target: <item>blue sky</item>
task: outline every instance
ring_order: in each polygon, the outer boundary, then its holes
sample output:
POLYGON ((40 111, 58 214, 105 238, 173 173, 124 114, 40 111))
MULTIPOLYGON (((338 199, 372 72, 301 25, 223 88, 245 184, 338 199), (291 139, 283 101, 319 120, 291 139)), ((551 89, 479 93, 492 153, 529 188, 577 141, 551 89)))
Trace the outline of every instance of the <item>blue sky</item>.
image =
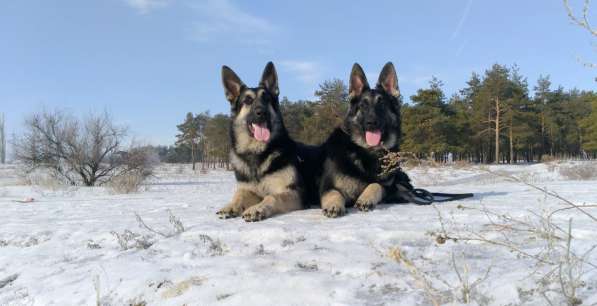
MULTIPOLYGON (((482 72, 496 62, 510 65, 516 63, 532 85, 540 74, 551 75, 553 83, 567 88, 596 89, 595 72, 579 64, 578 57, 597 62, 592 45, 596 42, 589 34, 569 22, 561 0, 497 1, 468 0, 374 1, 259 1, 237 0, 203 1, 175 0, 23 1, 2 1, 0 9, 0 112, 6 113, 8 133, 19 133, 24 115, 43 108, 69 110, 79 115, 108 110, 118 122, 128 125, 138 140, 155 144, 174 143, 175 127, 189 111, 227 112, 229 108, 220 84, 220 66, 226 64, 233 68, 248 85, 255 85, 266 62, 272 59, 278 68, 281 94, 293 100, 311 98, 320 81, 332 78, 347 79, 352 64, 359 61, 373 83, 385 61, 393 61, 397 69, 401 91, 407 98, 429 82, 433 74, 443 81, 448 96, 463 87, 473 71, 482 72)), ((579 9, 581 0, 570 0, 579 9)))

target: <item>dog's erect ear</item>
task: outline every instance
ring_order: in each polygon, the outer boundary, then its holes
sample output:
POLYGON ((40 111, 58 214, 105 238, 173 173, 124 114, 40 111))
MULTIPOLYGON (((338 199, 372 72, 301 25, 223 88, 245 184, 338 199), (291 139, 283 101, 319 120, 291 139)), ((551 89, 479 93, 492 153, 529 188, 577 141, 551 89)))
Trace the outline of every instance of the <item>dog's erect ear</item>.
POLYGON ((369 89, 369 85, 364 72, 360 65, 357 63, 355 63, 352 68, 349 83, 349 95, 352 97, 360 96, 364 90, 369 89))
POLYGON ((266 88, 269 92, 276 96, 279 96, 278 78, 276 70, 274 65, 272 62, 268 62, 264 69, 260 83, 260 86, 262 86, 266 88))
POLYGON ((393 96, 398 97, 400 94, 398 87, 398 80, 397 76, 396 71, 392 62, 387 62, 384 66, 380 74, 377 86, 381 87, 385 92, 393 96))
POLYGON ((233 70, 226 66, 222 66, 222 80, 225 91, 225 94, 228 101, 232 103, 240 96, 241 90, 245 85, 236 74, 233 70))

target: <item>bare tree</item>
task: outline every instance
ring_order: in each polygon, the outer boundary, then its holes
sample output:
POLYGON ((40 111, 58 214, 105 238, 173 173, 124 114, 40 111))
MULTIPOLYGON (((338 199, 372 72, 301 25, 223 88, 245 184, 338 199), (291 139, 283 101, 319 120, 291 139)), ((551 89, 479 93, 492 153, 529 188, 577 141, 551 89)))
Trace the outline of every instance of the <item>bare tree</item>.
POLYGON ((4 164, 6 161, 6 147, 5 126, 5 122, 4 113, 0 114, 0 163, 4 164))
POLYGON ((582 16, 578 17, 573 11, 569 3, 569 0, 563 0, 565 7, 567 11, 568 15, 572 22, 588 31, 591 35, 597 37, 597 28, 593 28, 590 24, 588 19, 590 3, 590 0, 584 0, 582 12, 582 16))
MULTIPOLYGON (((569 17, 572 22, 590 33, 593 37, 597 37, 597 27, 593 27, 590 23, 589 18, 589 8, 591 4, 591 0, 584 0, 581 16, 575 13, 570 5, 569 0, 563 0, 567 13, 569 17)), ((597 68, 597 64, 595 63, 584 62, 583 64, 587 67, 592 68, 597 68)), ((597 81, 597 77, 595 80, 597 81)))
POLYGON ((50 112, 45 111, 31 115, 25 121, 25 132, 22 136, 15 139, 15 159, 25 165, 28 172, 37 169, 49 169, 51 174, 69 184, 91 186, 104 183, 116 176, 132 171, 136 171, 145 165, 138 151, 133 154, 122 151, 122 144, 127 132, 126 128, 115 125, 109 114, 91 115, 83 120, 79 120, 60 111, 50 112))

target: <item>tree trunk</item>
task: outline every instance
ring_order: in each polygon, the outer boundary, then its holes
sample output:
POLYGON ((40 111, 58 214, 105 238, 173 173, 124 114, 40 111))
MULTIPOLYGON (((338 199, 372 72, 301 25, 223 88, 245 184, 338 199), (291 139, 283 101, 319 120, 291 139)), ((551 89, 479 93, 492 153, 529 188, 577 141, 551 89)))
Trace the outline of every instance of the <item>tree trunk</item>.
POLYGON ((500 125, 500 110, 499 97, 496 97, 495 102, 496 115, 495 122, 495 163, 498 164, 500 159, 500 150, 499 145, 500 145, 499 141, 500 125))
MULTIPOLYGON (((484 155, 484 163, 488 163, 490 162, 491 154, 491 145, 490 132, 492 127, 491 110, 489 110, 488 117, 488 129, 487 146, 487 150, 486 154, 482 154, 484 155)), ((480 146, 483 147, 483 144, 480 146)))
POLYGON ((545 116, 542 110, 541 115, 541 154, 545 154, 545 143, 546 145, 545 138, 545 116))
POLYGON ((514 157, 513 142, 513 125, 511 120, 509 130, 509 141, 510 149, 510 158, 509 162, 510 164, 515 163, 514 157))
POLYGON ((195 171, 195 145, 194 141, 191 141, 191 152, 192 166, 192 170, 195 171))
POLYGON ((202 147, 201 154, 201 163, 202 171, 205 171, 205 157, 206 147, 205 142, 203 139, 201 142, 201 149, 202 147))

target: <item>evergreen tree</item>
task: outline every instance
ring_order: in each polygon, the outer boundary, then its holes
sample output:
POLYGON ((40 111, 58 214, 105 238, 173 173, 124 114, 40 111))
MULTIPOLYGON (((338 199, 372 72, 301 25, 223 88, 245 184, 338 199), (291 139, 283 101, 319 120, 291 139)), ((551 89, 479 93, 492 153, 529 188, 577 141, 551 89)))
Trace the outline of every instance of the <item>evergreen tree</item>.
POLYGON ((411 96, 412 105, 407 105, 402 108, 402 120, 404 137, 401 146, 402 150, 409 151, 422 156, 439 157, 441 153, 445 153, 450 151, 449 135, 453 132, 454 128, 449 119, 448 107, 445 101, 445 97, 441 88, 442 84, 435 76, 431 81, 428 89, 419 89, 416 95, 411 96))
POLYGON ((303 130, 307 129, 305 125, 308 119, 314 115, 314 104, 313 102, 301 100, 296 102, 292 102, 285 96, 280 103, 285 125, 288 131, 290 136, 294 139, 305 143, 310 142, 303 130))
POLYGON ((586 153, 587 151, 592 152, 597 152, 597 93, 587 93, 586 96, 587 101, 589 102, 591 107, 591 111, 589 115, 585 118, 581 120, 580 125, 583 130, 582 137, 582 150, 586 153))
POLYGON ((340 126, 348 108, 348 88, 342 80, 335 79, 326 81, 318 86, 321 87, 315 92, 315 96, 318 97, 318 101, 313 105, 313 115, 306 118, 303 131, 300 136, 300 139, 304 139, 307 143, 314 144, 319 144, 325 141, 334 128, 340 126))
POLYGON ((207 145, 207 150, 206 150, 211 158, 214 165, 219 162, 220 166, 224 165, 228 166, 228 159, 230 148, 230 144, 228 138, 229 136, 230 116, 222 114, 217 114, 208 120, 205 129, 205 137, 207 145))
POLYGON ((538 79, 537 84, 534 88, 535 94, 533 102, 537 112, 540 125, 540 157, 548 152, 547 131, 547 106, 549 102, 551 95, 551 83, 549 74, 546 76, 540 75, 538 79))
POLYGON ((197 144, 200 139, 201 133, 200 135, 201 128, 198 121, 193 113, 189 112, 186 116, 185 121, 181 124, 176 126, 180 133, 175 137, 177 138, 176 145, 179 146, 184 145, 190 147, 191 155, 192 169, 195 170, 196 158, 197 144))

